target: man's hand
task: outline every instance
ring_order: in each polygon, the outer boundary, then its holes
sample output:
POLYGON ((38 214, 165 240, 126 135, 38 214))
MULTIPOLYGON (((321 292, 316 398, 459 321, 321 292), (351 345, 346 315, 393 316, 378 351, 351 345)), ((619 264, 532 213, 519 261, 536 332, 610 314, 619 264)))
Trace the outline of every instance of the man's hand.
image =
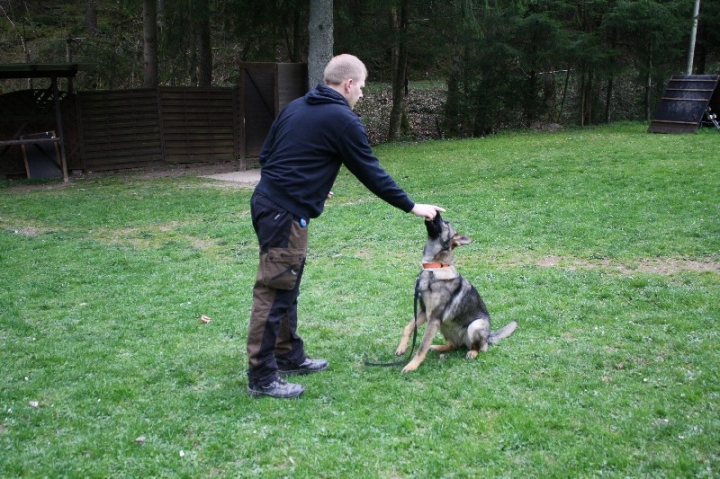
POLYGON ((416 204, 410 212, 419 217, 424 217, 426 220, 431 221, 435 218, 437 212, 443 212, 447 211, 443 208, 435 205, 421 204, 416 204))

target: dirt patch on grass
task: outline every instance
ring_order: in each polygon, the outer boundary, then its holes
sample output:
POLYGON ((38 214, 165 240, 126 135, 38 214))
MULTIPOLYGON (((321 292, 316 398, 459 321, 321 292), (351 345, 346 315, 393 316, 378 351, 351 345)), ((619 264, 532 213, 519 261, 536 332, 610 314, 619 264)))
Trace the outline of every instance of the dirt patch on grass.
POLYGON ((29 221, 24 221, 20 222, 16 221, 12 221, 6 218, 0 217, 0 230, 8 231, 18 235, 33 238, 45 234, 57 231, 57 229, 50 228, 35 224, 29 221))
POLYGON ((127 170, 127 174, 133 178, 139 179, 168 178, 188 176, 205 176, 237 172, 241 170, 241 166, 240 161, 229 161, 225 162, 201 163, 186 164, 166 165, 151 168, 145 168, 134 170, 127 170))
POLYGON ((13 231, 17 234, 28 237, 37 237, 40 233, 41 229, 40 228, 32 227, 26 227, 13 231))
POLYGON ((557 267, 569 269, 601 269, 615 271, 623 275, 630 275, 637 272, 646 273, 653 273, 663 275, 671 275, 686 271, 695 272, 708 272, 720 274, 720 261, 712 259, 702 260, 697 260, 669 258, 640 259, 627 264, 618 263, 610 260, 593 260, 567 259, 557 256, 546 256, 535 262, 538 267, 557 267))

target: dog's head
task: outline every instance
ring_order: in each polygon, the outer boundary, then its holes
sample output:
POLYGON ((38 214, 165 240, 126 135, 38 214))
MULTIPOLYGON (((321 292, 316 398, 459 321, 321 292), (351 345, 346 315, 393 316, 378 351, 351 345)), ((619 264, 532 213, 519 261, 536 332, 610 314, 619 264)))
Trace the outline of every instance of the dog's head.
POLYGON ((449 222, 444 220, 438 212, 432 221, 425 221, 428 234, 428 240, 424 250, 423 259, 424 263, 436 262, 452 263, 454 247, 469 244, 472 240, 468 237, 457 233, 449 222))

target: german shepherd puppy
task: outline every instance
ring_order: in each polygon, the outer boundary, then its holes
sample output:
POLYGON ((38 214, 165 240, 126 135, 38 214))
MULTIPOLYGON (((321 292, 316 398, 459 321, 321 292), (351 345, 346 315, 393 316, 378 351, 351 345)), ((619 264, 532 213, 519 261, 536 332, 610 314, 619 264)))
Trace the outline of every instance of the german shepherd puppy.
POLYGON ((450 351, 463 346, 468 349, 467 359, 475 359, 479 351, 486 352, 489 343, 496 343, 512 334, 518 326, 516 321, 511 322, 496 332, 491 332, 490 317, 487 308, 478 292, 469 281, 462 277, 453 265, 455 247, 468 244, 472 241, 469 237, 457 234, 449 222, 443 220, 438 212, 433 221, 426 221, 428 240, 423 252, 423 269, 420 273, 416 282, 416 298, 420 304, 420 312, 405 327, 398 347, 395 354, 401 357, 406 351, 409 339, 415 327, 428 322, 421 342, 415 357, 402 369, 403 373, 416 370, 424 360, 428 351, 432 350, 441 352, 450 351), (443 345, 431 345, 438 328, 447 342, 443 345))

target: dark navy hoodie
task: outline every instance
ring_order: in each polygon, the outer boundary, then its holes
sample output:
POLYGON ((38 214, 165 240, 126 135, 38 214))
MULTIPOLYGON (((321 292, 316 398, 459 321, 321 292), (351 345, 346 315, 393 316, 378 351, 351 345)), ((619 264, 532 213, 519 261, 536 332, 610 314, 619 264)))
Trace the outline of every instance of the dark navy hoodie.
POLYGON ((272 125, 260 155, 261 179, 255 190, 264 194, 274 202, 299 218, 316 218, 322 213, 325 201, 343 164, 373 193, 390 204, 406 212, 410 212, 414 206, 413 202, 380 165, 378 159, 372 152, 364 125, 340 93, 325 85, 320 84, 304 96, 293 101, 282 110, 272 125))

